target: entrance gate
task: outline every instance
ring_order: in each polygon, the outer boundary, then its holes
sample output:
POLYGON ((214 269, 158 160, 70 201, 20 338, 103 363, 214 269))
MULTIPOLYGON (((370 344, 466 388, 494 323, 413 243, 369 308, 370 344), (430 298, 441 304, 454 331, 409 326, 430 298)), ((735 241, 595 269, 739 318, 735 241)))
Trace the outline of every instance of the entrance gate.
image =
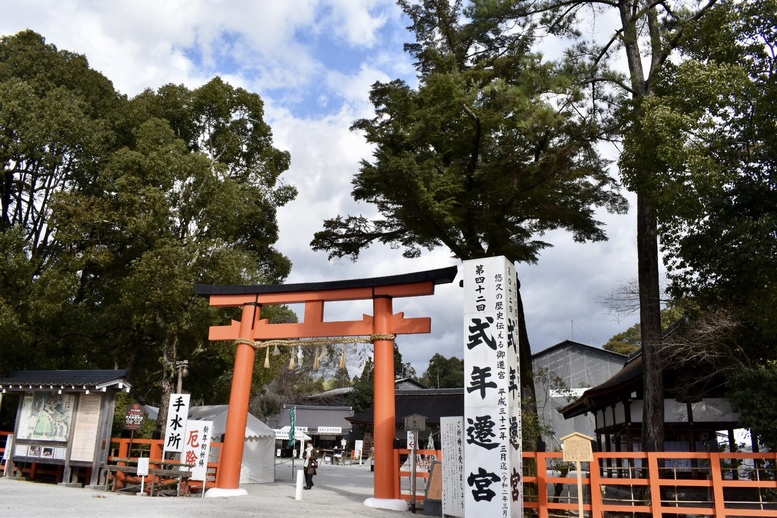
POLYGON ((396 421, 394 384, 393 341, 397 334, 430 333, 432 320, 428 317, 405 318, 403 313, 393 314, 393 298, 432 295, 436 285, 452 282, 457 272, 457 266, 447 268, 400 275, 356 280, 298 284, 241 286, 195 285, 196 294, 209 297, 211 307, 242 307, 241 321, 234 321, 228 326, 210 327, 209 340, 234 340, 237 347, 224 444, 221 454, 221 471, 215 496, 246 494, 239 486, 244 437, 256 349, 267 347, 266 341, 287 339, 368 336, 374 346, 375 454, 374 497, 378 499, 394 499, 396 482, 393 470, 393 445, 396 421), (324 302, 366 299, 373 300, 373 316, 363 315, 363 320, 324 322, 324 302), (304 303, 304 322, 271 324, 260 316, 262 306, 304 303))

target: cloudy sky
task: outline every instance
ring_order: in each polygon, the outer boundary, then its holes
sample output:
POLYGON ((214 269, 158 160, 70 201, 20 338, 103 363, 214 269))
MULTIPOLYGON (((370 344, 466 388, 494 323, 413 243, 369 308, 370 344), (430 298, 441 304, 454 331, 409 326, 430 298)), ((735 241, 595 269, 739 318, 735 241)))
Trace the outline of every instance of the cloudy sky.
MULTIPOLYGON (((58 48, 86 55, 91 66, 110 79, 118 91, 129 96, 170 83, 196 88, 218 74, 229 83, 259 94, 265 102, 266 119, 273 129, 276 147, 291 152, 291 167, 282 177, 300 190, 297 199, 279 211, 281 232, 277 248, 294 262, 290 283, 351 279, 413 272, 460 264, 443 248, 413 260, 403 259, 400 251, 377 245, 364 253, 358 261, 328 261, 325 253, 312 251, 308 245, 325 218, 348 214, 374 215, 373 207, 353 202, 350 183, 361 159, 370 158, 371 150, 360 134, 348 131, 353 120, 371 115, 368 93, 373 82, 402 78, 413 84, 414 72, 409 56, 403 53, 403 43, 411 41, 408 24, 393 0, 123 0, 30 0, 23 2, 3 2, 0 35, 10 35, 25 29, 35 30, 58 48)), ((635 323, 636 316, 613 316, 599 299, 636 276, 635 219, 632 212, 617 217, 602 213, 610 240, 604 243, 576 244, 565 232, 544 236, 556 246, 542 254, 538 265, 518 265, 532 351, 537 352, 569 338, 596 347, 635 323)), ((462 291, 457 282, 437 288, 435 296, 395 300, 394 310, 409 317, 432 316, 432 334, 401 337, 397 340, 403 356, 421 375, 433 353, 462 357, 462 291)), ((327 320, 360 318, 361 313, 372 313, 369 304, 342 303, 327 310, 327 320)))

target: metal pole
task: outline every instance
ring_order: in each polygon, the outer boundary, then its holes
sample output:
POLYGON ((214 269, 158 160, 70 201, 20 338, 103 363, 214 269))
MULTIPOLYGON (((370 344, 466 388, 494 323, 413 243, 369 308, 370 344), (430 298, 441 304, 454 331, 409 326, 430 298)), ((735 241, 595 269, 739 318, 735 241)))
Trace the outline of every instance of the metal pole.
POLYGON ((414 515, 416 511, 416 473, 417 469, 416 462, 416 452, 418 437, 418 430, 413 428, 413 439, 411 453, 411 510, 414 515))

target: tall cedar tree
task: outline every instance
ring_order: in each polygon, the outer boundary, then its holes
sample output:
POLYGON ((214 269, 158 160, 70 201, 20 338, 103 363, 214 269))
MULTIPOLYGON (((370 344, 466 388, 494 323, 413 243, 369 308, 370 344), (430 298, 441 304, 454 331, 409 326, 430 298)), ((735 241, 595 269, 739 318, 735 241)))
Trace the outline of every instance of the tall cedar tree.
MULTIPOLYGON (((499 24, 496 34, 510 33, 516 25, 535 26, 556 44, 567 43, 566 58, 579 67, 578 83, 587 88, 590 104, 610 129, 609 138, 623 139, 623 149, 641 144, 646 135, 628 121, 644 100, 653 96, 656 78, 677 48, 684 32, 694 27, 718 0, 653 2, 645 0, 493 0, 473 3, 473 10, 469 13, 475 22, 499 24), (619 58, 618 51, 623 51, 627 68, 626 77, 613 71, 610 64, 619 58), (600 20, 617 20, 615 28, 600 20), (597 31, 597 27, 606 27, 605 31, 597 31)), ((661 339, 659 266, 657 206, 651 202, 649 192, 662 187, 656 181, 663 165, 648 153, 640 163, 621 162, 620 166, 625 185, 637 195, 637 225, 638 275, 642 345, 645 365, 643 438, 644 447, 663 449, 664 424, 663 403, 663 386, 659 354, 661 339)))
POLYGON ((705 358, 715 373, 735 373, 728 382, 745 426, 753 426, 762 438, 774 445, 777 415, 762 404, 764 387, 773 380, 777 348, 777 315, 774 302, 777 298, 777 28, 777 0, 750 0, 719 3, 683 37, 679 48, 682 59, 667 64, 655 83, 655 94, 645 101, 632 121, 647 137, 629 148, 628 158, 638 164, 648 152, 662 165, 662 173, 649 193, 659 212, 659 225, 673 297, 692 299, 693 342, 672 345, 671 351, 693 359, 705 358))
MULTIPOLYGON (((419 85, 414 89, 400 80, 372 85, 371 96, 375 117, 356 121, 351 129, 361 131, 375 147, 373 161, 364 160, 353 182, 353 199, 373 204, 381 215, 371 220, 362 216, 340 216, 326 221, 312 242, 313 249, 329 251, 330 257, 358 257, 360 251, 376 241, 404 247, 405 257, 419 257, 422 248, 447 247, 461 260, 503 255, 513 262, 536 262, 542 250, 551 245, 539 239, 546 231, 567 229, 578 242, 607 239, 594 213, 598 207, 625 213, 626 204, 594 147, 600 132, 570 74, 574 71, 557 67, 528 50, 535 39, 530 29, 501 33, 496 23, 467 21, 461 2, 434 1, 416 5, 401 0, 400 4, 412 21, 411 29, 417 41, 405 48, 415 59, 419 85)), ((536 413, 529 341, 519 292, 519 335, 524 412, 536 413)), ((526 437, 526 445, 534 445, 534 437, 526 437)))

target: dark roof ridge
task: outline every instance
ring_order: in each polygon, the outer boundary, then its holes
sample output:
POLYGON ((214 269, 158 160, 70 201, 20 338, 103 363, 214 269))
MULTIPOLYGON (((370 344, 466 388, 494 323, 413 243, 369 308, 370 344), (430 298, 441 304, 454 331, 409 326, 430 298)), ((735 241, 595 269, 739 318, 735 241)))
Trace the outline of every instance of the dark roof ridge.
POLYGON ((217 295, 252 294, 267 293, 287 293, 302 292, 314 290, 325 290, 385 286, 433 281, 435 285, 452 283, 457 274, 458 269, 456 265, 444 268, 388 276, 348 280, 328 281, 290 284, 260 285, 244 285, 240 286, 230 285, 217 285, 195 284, 195 294, 202 296, 217 295))

